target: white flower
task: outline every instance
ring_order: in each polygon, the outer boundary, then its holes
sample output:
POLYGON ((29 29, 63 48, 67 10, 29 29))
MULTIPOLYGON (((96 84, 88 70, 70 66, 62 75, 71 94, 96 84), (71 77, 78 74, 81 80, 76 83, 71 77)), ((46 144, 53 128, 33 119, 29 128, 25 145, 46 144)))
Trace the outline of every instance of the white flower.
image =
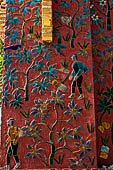
POLYGON ((100 6, 104 6, 102 7, 106 6, 106 0, 101 0, 100 2, 100 6))
POLYGON ((91 10, 94 6, 92 3, 90 6, 90 8, 91 10))
POLYGON ((71 17, 65 16, 61 16, 61 18, 62 22, 67 24, 67 26, 70 21, 71 21, 72 17, 70 16, 71 17))
POLYGON ((91 16, 92 20, 96 21, 100 18, 95 14, 94 14, 91 16))

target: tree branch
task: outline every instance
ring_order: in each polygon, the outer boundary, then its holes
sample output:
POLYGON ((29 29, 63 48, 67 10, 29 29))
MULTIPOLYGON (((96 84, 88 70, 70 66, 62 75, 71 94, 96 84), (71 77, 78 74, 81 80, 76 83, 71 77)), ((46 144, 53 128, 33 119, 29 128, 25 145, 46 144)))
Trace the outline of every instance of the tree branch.
POLYGON ((79 11, 80 10, 79 1, 77 0, 76 1, 78 5, 78 8, 74 15, 73 16, 71 22, 72 29, 74 30, 74 23, 73 25, 74 19, 76 15, 79 11))
POLYGON ((26 75, 23 71, 19 70, 14 71, 17 73, 19 72, 25 75, 26 75))
POLYGON ((37 145, 41 144, 42 143, 46 143, 51 145, 52 144, 48 141, 40 141, 40 143, 39 141, 37 145))
POLYGON ((39 79, 39 77, 43 74, 40 73, 37 77, 29 81, 29 83, 30 83, 38 79, 39 79))
POLYGON ((46 126, 50 131, 52 129, 49 127, 50 126, 44 123, 38 123, 35 125, 42 125, 46 126))
MULTIPOLYGON (((20 30, 22 29, 16 26, 18 25, 15 25, 9 29, 8 28, 8 32, 9 32, 15 28, 18 28, 20 30)), ((5 36, 5 38, 6 38, 6 37, 5 36)))
POLYGON ((72 124, 69 122, 72 120, 72 116, 69 120, 57 120, 59 121, 68 123, 72 128, 74 128, 72 124))
POLYGON ((27 75, 34 64, 37 57, 38 58, 42 56, 38 56, 34 58, 32 63, 31 64, 28 68, 26 72, 26 76, 27 75))
POLYGON ((24 91, 25 93, 25 89, 18 87, 15 89, 14 90, 12 93, 13 95, 15 91, 16 92, 18 90, 24 91))

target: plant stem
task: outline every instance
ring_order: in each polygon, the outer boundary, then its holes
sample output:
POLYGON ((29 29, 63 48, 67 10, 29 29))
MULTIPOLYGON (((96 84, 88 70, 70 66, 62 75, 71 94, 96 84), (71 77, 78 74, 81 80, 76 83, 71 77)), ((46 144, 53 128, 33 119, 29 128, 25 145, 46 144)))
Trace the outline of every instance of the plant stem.
POLYGON ((103 112, 100 117, 99 122, 99 124, 101 124, 103 116, 104 116, 105 112, 103 112))
POLYGON ((50 155, 50 159, 49 157, 50 161, 50 165, 53 165, 54 156, 55 154, 55 146, 53 140, 53 133, 54 129, 58 123, 58 113, 56 108, 56 104, 54 107, 54 111, 55 110, 57 117, 57 119, 53 125, 50 133, 50 142, 52 145, 52 151, 50 155))

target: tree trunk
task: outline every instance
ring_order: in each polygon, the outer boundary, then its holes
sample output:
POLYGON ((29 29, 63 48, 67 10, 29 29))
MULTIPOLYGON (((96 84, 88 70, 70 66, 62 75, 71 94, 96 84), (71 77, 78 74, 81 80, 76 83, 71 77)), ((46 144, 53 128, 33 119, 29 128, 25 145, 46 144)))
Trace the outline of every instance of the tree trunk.
POLYGON ((52 144, 52 152, 50 156, 50 165, 53 165, 53 163, 55 152, 55 146, 56 145, 52 144))
POLYGON ((29 100, 28 89, 28 83, 26 83, 25 92, 25 101, 28 101, 29 100))
POLYGON ((24 28, 25 30, 25 23, 24 21, 22 28, 22 36, 21 41, 21 45, 24 45, 24 41, 25 33, 24 28))
POLYGON ((29 95, 28 88, 29 80, 28 75, 29 77, 29 71, 26 76, 26 80, 25 91, 25 101, 28 101, 29 99, 29 95))
POLYGON ((108 6, 107 19, 107 30, 109 30, 110 32, 111 28, 111 10, 109 6, 108 6))
POLYGON ((53 133, 54 129, 56 126, 58 122, 57 119, 56 121, 53 125, 52 129, 50 133, 50 142, 52 145, 52 149, 51 147, 52 151, 50 155, 50 159, 49 157, 50 161, 50 165, 53 165, 53 163, 55 152, 55 146, 53 140, 53 133))
POLYGON ((75 36, 75 31, 73 31, 73 34, 71 42, 71 48, 74 48, 74 44, 75 36))

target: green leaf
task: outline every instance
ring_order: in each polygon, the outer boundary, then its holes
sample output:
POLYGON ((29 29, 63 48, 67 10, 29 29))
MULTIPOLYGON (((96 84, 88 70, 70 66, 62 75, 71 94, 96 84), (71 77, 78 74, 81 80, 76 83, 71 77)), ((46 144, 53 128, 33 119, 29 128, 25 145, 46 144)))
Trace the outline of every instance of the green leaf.
POLYGON ((73 143, 78 147, 80 147, 80 144, 77 142, 73 143))
POLYGON ((93 124, 92 122, 90 126, 87 122, 87 128, 89 133, 94 133, 95 125, 93 128, 93 124))
POLYGON ((60 107, 63 111, 63 107, 60 103, 60 107))
POLYGON ((60 162, 61 166, 62 165, 64 157, 64 153, 62 156, 62 158, 60 162))
POLYGON ((93 85, 91 84, 89 88, 89 90, 86 83, 87 82, 84 82, 85 88, 87 91, 87 92, 91 93, 91 92, 93 85))
POLYGON ((90 133, 90 130, 88 122, 87 124, 87 128, 89 133, 90 133))

